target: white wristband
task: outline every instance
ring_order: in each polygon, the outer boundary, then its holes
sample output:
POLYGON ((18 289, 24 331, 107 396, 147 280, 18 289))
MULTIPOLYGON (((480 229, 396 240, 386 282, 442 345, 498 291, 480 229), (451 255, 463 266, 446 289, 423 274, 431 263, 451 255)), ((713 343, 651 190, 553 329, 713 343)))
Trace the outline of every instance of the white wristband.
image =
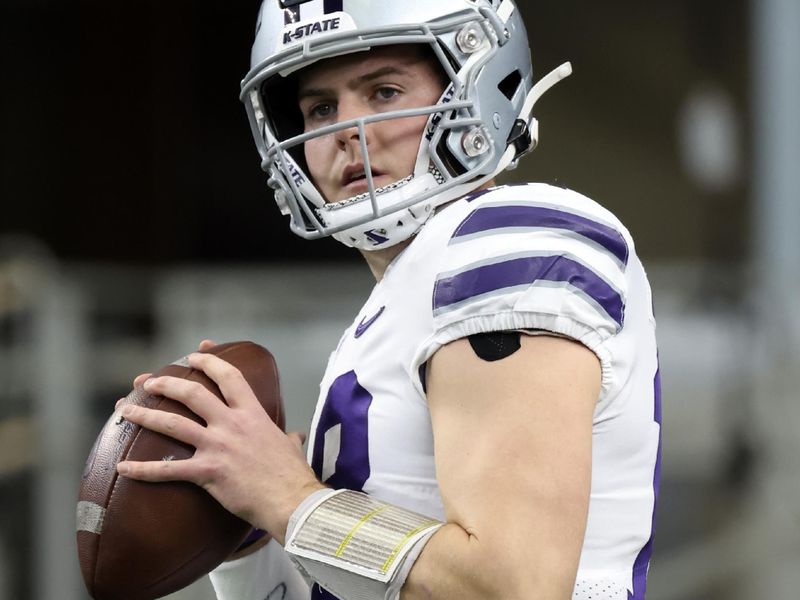
POLYGON ((405 509, 376 500, 365 494, 348 490, 321 490, 310 495, 292 514, 287 528, 285 549, 301 570, 325 588, 343 600, 393 600, 399 596, 399 592, 414 562, 429 538, 443 523, 405 509))

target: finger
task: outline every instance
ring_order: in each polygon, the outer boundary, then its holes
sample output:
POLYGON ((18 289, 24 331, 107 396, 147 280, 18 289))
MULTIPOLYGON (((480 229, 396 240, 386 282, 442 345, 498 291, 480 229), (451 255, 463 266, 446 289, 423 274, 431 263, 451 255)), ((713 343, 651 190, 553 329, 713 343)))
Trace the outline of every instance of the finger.
POLYGON ((135 388, 140 386, 153 374, 151 373, 142 373, 134 378, 133 383, 133 387, 135 388))
POLYGON ((190 410, 208 423, 213 420, 222 418, 226 409, 224 403, 215 395, 198 382, 170 376, 163 376, 147 380, 143 388, 149 393, 164 396, 182 403, 190 410))
POLYGON ((217 384, 228 404, 231 408, 260 406, 250 386, 237 368, 215 355, 202 353, 192 353, 188 358, 190 367, 201 370, 217 384))
POLYGON ((216 346, 217 345, 213 340, 205 339, 199 343, 198 349, 201 351, 206 351, 216 346))
POLYGON ((117 464, 117 472, 121 475, 133 479, 144 481, 153 482, 174 481, 178 480, 185 481, 193 481, 194 474, 192 468, 191 459, 185 460, 173 460, 151 461, 144 462, 138 461, 123 461, 117 464))
POLYGON ((126 420, 139 425, 149 430, 166 435, 174 439, 190 445, 196 448, 202 443, 206 430, 203 426, 188 418, 181 415, 134 405, 125 405, 121 410, 121 414, 126 420))
POLYGON ((302 432, 290 432, 286 434, 291 440, 298 448, 302 448, 302 447, 305 442, 307 438, 306 434, 302 432))

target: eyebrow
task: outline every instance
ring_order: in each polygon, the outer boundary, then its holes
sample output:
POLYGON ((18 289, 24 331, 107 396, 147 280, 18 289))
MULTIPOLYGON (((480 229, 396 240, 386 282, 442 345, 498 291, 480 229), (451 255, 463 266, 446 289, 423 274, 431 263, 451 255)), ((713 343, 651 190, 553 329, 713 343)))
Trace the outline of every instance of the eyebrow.
MULTIPOLYGON (((408 71, 396 66, 386 66, 349 80, 346 85, 350 90, 355 89, 361 85, 388 75, 408 75, 408 71)), ((301 88, 298 92, 297 101, 310 97, 329 96, 333 94, 333 88, 301 88)))

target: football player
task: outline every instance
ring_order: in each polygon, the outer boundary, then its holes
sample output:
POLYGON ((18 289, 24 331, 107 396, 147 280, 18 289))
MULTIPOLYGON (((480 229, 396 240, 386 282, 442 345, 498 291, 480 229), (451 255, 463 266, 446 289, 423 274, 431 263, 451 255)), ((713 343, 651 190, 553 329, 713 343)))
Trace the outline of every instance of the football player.
POLYGON ((184 461, 119 464, 120 474, 142 480, 188 480, 204 487, 230 510, 268 533, 212 573, 212 582, 222 600, 262 600, 267 597, 364 599, 471 598, 644 599, 660 466, 659 376, 650 288, 629 232, 609 210, 575 192, 542 184, 496 187, 494 178, 535 147, 539 131, 531 110, 541 94, 571 71, 567 63, 534 85, 527 33, 513 0, 407 0, 401 3, 354 0, 265 0, 260 12, 250 70, 241 91, 270 186, 293 231, 306 238, 330 236, 361 251, 377 284, 332 354, 324 375, 305 460, 297 437, 284 435, 265 415, 238 371, 214 355, 192 354, 188 360, 220 385, 227 407, 198 384, 166 377, 147 380, 145 388, 186 403, 207 425, 135 406, 126 406, 126 418, 197 447, 194 457, 184 461))

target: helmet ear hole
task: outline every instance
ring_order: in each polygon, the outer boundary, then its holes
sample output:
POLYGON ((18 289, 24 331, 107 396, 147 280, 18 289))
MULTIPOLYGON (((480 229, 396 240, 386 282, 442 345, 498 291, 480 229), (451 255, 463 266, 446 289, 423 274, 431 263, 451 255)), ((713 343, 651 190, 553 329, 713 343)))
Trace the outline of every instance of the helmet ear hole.
POLYGON ((511 101, 519 88, 522 81, 522 76, 519 70, 514 70, 505 77, 498 85, 499 91, 510 101, 511 101))
POLYGON ((303 132, 303 117, 297 101, 298 85, 296 78, 292 76, 286 77, 276 75, 264 81, 260 87, 260 94, 266 115, 270 122, 270 126, 275 133, 279 141, 284 141, 303 132))
POLYGON ((442 161, 448 172, 453 178, 464 174, 467 170, 466 168, 451 151, 447 144, 447 136, 442 136, 442 137, 437 146, 437 154, 442 161))
MULTIPOLYGON (((448 46, 440 40, 438 40, 437 45, 452 69, 458 72, 461 67, 458 60, 456 59, 448 46)), ((440 71, 445 87, 451 83, 449 78, 440 65, 440 71)))

